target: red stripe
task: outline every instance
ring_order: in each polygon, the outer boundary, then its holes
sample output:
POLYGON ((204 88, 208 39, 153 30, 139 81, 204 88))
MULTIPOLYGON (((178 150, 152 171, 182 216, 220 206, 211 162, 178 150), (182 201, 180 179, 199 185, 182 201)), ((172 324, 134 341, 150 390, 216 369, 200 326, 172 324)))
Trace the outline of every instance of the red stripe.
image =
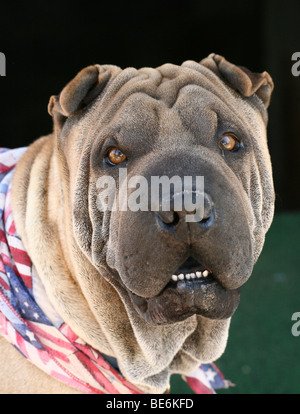
POLYGON ((4 231, 2 230, 4 229, 0 229, 0 241, 5 242, 3 243, 7 244, 7 242, 4 231))
POLYGON ((0 162, 0 174, 5 173, 3 172, 7 172, 15 166, 15 164, 13 165, 8 165, 8 166, 0 162))
POLYGON ((10 246, 10 250, 15 261, 15 262, 31 267, 31 261, 26 251, 19 249, 15 247, 10 246))
POLYGON ((16 232, 15 222, 13 220, 8 230, 9 234, 14 235, 16 232))
POLYGON ((3 261, 1 255, 0 256, 0 271, 4 273, 5 275, 6 273, 6 272, 3 261))
POLYGON ((110 366, 101 355, 100 356, 96 350, 95 353, 96 351, 98 355, 96 358, 90 347, 85 344, 76 343, 76 341, 74 345, 91 359, 93 360, 103 367, 103 368, 108 369, 110 368, 110 366))
POLYGON ((25 285, 27 288, 32 290, 32 277, 27 275, 23 275, 22 273, 18 272, 18 273, 23 281, 25 285))
MULTIPOLYGON (((62 334, 68 340, 72 343, 73 343, 78 339, 78 335, 75 334, 71 329, 71 328, 64 323, 64 325, 63 323, 59 329, 59 330, 62 334)), ((77 346, 79 344, 76 344, 76 348, 77 346)))
POLYGON ((87 356, 82 353, 82 352, 79 351, 74 354, 77 358, 90 373, 95 379, 102 388, 107 392, 111 394, 120 394, 120 393, 110 382, 105 376, 94 364, 87 356))
POLYGON ((195 378, 191 377, 185 376, 186 381, 193 391, 197 394, 214 394, 214 393, 211 389, 207 387, 199 380, 195 378))
POLYGON ((34 322, 28 321, 28 325, 31 327, 33 332, 39 336, 40 336, 52 342, 56 345, 68 350, 74 351, 75 350, 74 346, 70 343, 63 340, 52 335, 46 331, 43 330, 38 324, 34 322))
POLYGON ((10 267, 12 267, 12 265, 10 257, 5 254, 2 251, 1 253, 2 259, 4 264, 10 267))
POLYGON ((64 354, 48 346, 43 343, 42 342, 43 347, 53 356, 65 362, 70 363, 70 362, 67 356, 64 354))
MULTIPOLYGON (((80 344, 75 342, 74 345, 80 350, 81 350, 84 355, 93 360, 101 367, 109 371, 111 371, 111 375, 116 377, 123 385, 123 386, 128 388, 131 392, 133 394, 144 394, 144 392, 139 389, 129 382, 120 374, 105 360, 101 354, 99 355, 97 359, 96 359, 94 355, 90 349, 91 347, 87 345, 80 344)), ((77 358, 78 357, 79 353, 76 353, 77 358)))
POLYGON ((49 352, 48 352, 44 349, 40 349, 36 348, 36 349, 39 357, 45 366, 46 365, 47 365, 50 360, 51 362, 51 356, 49 352))
POLYGON ((6 282, 1 276, 0 274, 0 285, 3 286, 3 287, 5 290, 9 290, 10 288, 10 287, 6 282))

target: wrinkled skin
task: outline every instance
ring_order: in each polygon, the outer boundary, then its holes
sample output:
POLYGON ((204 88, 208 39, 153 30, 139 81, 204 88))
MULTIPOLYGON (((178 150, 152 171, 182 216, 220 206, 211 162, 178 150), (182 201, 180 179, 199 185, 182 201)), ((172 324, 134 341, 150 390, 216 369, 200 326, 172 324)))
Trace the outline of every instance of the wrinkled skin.
POLYGON ((225 349, 230 319, 238 305, 241 287, 250 276, 263 246, 264 238, 273 216, 274 200, 271 165, 266 140, 267 108, 273 85, 268 73, 256 74, 231 64, 217 55, 211 55, 200 63, 186 61, 181 67, 168 64, 156 69, 122 69, 112 66, 95 66, 87 68, 65 87, 59 96, 51 97, 49 111, 54 119, 54 134, 40 139, 28 150, 17 169, 14 183, 13 206, 17 227, 55 308, 74 331, 90 344, 106 354, 116 357, 122 372, 126 378, 147 392, 165 392, 172 372, 188 373, 202 362, 214 361, 225 349), (138 174, 149 179, 154 175, 203 176, 206 201, 204 219, 194 222, 186 222, 187 211, 172 211, 166 215, 151 211, 100 211, 97 207, 97 180, 104 175, 113 176, 118 184, 119 168, 127 168, 128 179, 138 174), (173 282, 171 276, 183 270, 194 271, 195 267, 210 270, 209 276, 204 279, 173 282), (235 134, 241 144, 239 150, 234 152, 219 148, 218 139, 227 131, 235 134), (121 164, 111 165, 105 160, 110 147, 119 147, 127 157, 121 164))

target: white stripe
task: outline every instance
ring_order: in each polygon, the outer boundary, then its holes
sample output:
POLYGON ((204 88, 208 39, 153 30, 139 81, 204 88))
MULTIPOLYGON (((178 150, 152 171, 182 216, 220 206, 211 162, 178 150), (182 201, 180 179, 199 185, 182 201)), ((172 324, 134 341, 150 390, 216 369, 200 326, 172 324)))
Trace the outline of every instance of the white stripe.
POLYGON ((5 203, 6 194, 5 194, 1 192, 0 193, 0 204, 1 208, 3 208, 5 203))
POLYGON ((20 264, 22 263, 15 262, 18 270, 21 275, 30 276, 31 276, 31 267, 26 265, 20 264))
POLYGON ((1 163, 6 166, 9 167, 14 167, 17 162, 24 152, 26 151, 27 147, 21 147, 11 150, 7 151, 1 154, 1 163))
POLYGON ((7 236, 8 244, 12 247, 17 248, 17 249, 25 251, 25 248, 21 240, 14 236, 8 235, 7 236))
POLYGON ((0 243, 0 249, 1 253, 5 254, 6 256, 10 257, 9 251, 7 245, 7 244, 2 241, 0 243))
POLYGON ((85 381, 87 383, 91 386, 101 391, 105 391, 84 365, 80 362, 74 354, 73 354, 71 355, 70 356, 70 364, 65 363, 64 361, 60 362, 62 366, 63 366, 70 372, 74 375, 81 380, 85 381))
POLYGON ((206 376, 204 371, 200 368, 197 368, 197 370, 190 374, 186 375, 186 377, 191 377, 197 379, 201 382, 208 388, 213 391, 213 389, 206 376))
POLYGON ((40 354, 39 355, 39 350, 32 345, 26 342, 26 349, 28 353, 30 361, 42 370, 48 374, 51 375, 52 370, 53 371, 65 376, 70 377, 67 372, 61 369, 61 367, 55 363, 55 358, 50 358, 47 362, 42 360, 40 354))
MULTIPOLYGON (((71 353, 75 351, 73 350, 67 349, 57 344, 50 339, 49 340, 42 336, 38 333, 35 332, 36 337, 37 337, 42 344, 43 345, 46 347, 50 348, 50 350, 56 351, 68 357, 69 356, 73 354, 71 353)), ((56 358, 60 359, 59 357, 56 358)))
MULTIPOLYGON (((74 351, 70 350, 60 347, 51 341, 46 339, 38 334, 34 333, 38 338, 42 344, 52 349, 60 352, 68 356, 70 362, 67 362, 57 356, 52 355, 51 359, 46 365, 42 362, 40 357, 36 348, 31 345, 26 346, 31 361, 45 371, 51 374, 51 371, 54 371, 71 378, 68 373, 69 372, 81 380, 86 382, 90 385, 97 389, 105 391, 103 389, 84 366, 82 364, 73 353, 74 351), (61 366, 65 368, 68 372, 66 372, 57 365, 55 363, 56 359, 61 366)), ((43 331, 47 331, 50 334, 58 338, 63 340, 62 335, 56 328, 49 326, 32 322, 29 322, 40 327, 42 326, 43 331)), ((51 349, 50 352, 51 355, 51 349)))
POLYGON ((13 218, 12 214, 8 214, 10 215, 8 216, 5 224, 5 228, 8 230, 9 230, 11 225, 13 221, 13 218))

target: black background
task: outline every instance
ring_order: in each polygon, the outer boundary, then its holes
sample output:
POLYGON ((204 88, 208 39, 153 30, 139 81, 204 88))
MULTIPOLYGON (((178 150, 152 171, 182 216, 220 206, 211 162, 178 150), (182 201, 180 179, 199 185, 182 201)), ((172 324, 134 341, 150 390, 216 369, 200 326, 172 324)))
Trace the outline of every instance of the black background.
POLYGON ((292 54, 300 50, 300 1, 296 0, 209 1, 189 0, 178 2, 168 2, 160 0, 111 2, 71 1, 59 1, 3 2, 0 6, 0 51, 6 55, 6 77, 0 77, 0 145, 12 148, 27 145, 40 136, 52 131, 52 120, 46 111, 49 97, 60 92, 63 86, 82 68, 91 64, 114 64, 124 68, 129 66, 138 67, 148 66, 155 67, 168 62, 178 64, 190 59, 198 61, 212 52, 224 55, 228 61, 247 67, 255 72, 268 71, 276 84, 269 112, 269 144, 273 165, 277 198, 276 207, 277 211, 300 209, 300 77, 291 76, 292 54))

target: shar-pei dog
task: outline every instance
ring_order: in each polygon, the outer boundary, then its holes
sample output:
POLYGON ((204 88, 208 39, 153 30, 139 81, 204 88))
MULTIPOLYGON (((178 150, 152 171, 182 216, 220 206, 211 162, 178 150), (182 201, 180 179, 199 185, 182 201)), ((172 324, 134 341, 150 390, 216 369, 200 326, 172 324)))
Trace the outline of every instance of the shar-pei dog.
POLYGON ((250 276, 263 247, 265 236, 273 218, 274 194, 271 164, 266 138, 267 110, 274 86, 268 72, 256 73, 231 63, 221 56, 212 54, 200 62, 186 61, 181 66, 165 64, 157 68, 124 69, 111 65, 91 65, 81 71, 64 87, 59 95, 51 97, 48 108, 54 122, 53 133, 38 139, 28 147, 15 150, 2 149, 0 154, 1 182, 0 343, 0 389, 2 393, 164 393, 168 389, 171 375, 176 372, 195 385, 208 366, 217 369, 214 363, 225 350, 231 317, 238 305, 241 288, 250 276), (168 193, 162 191, 162 177, 169 178, 169 209, 166 201, 168 193), (159 191, 152 195, 152 177, 158 177, 159 191), (188 195, 193 202, 188 205, 178 203, 188 195), (182 185, 178 191, 173 177, 180 177, 182 185), (193 177, 186 187, 184 177, 193 177))

